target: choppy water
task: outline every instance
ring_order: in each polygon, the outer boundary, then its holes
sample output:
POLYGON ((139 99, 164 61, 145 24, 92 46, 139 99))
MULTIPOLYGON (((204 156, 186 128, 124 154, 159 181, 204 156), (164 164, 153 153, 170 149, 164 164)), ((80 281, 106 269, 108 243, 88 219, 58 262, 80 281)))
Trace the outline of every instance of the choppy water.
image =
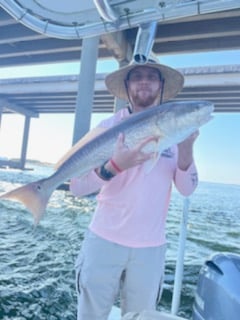
MULTIPOLYGON (((69 192, 61 191, 56 191, 51 199, 46 215, 39 225, 35 228, 30 214, 19 203, 0 201, 0 319, 7 320, 11 319, 18 320, 76 320, 76 303, 74 265, 84 234, 95 206, 95 196, 79 199, 73 198, 69 192)), ((199 271, 205 259, 215 252, 224 251, 240 253, 240 185, 200 183, 198 189, 191 198, 186 249, 183 286, 181 300, 180 315, 190 318, 191 316, 194 291, 199 271)), ((177 253, 178 234, 183 202, 182 197, 174 190, 168 218, 168 245, 166 269, 166 282, 164 288, 163 297, 159 307, 170 310, 176 257, 177 253)), ((0 193, 47 175, 52 170, 34 165, 35 171, 0 170, 0 193)))

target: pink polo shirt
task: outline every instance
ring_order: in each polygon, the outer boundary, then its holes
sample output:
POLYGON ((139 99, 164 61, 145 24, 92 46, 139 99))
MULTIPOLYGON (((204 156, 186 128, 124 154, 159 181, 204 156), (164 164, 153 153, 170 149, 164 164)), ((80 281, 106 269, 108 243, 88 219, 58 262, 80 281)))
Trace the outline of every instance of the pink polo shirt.
MULTIPOLYGON (((194 163, 185 171, 180 170, 177 166, 178 146, 174 146, 164 152, 154 167, 148 173, 144 165, 140 165, 124 171, 117 175, 109 181, 104 181, 93 171, 84 177, 71 179, 70 189, 73 194, 77 196, 82 196, 100 190, 97 196, 97 206, 89 227, 91 231, 103 238, 122 245, 135 248, 140 247, 149 247, 161 245, 165 243, 165 227, 172 186, 173 182, 177 189, 182 195, 187 196, 191 194, 195 189, 197 185, 197 171, 194 163)), ((107 128, 113 126, 125 117, 129 116, 128 109, 123 109, 106 120, 102 121, 99 126, 107 128)))

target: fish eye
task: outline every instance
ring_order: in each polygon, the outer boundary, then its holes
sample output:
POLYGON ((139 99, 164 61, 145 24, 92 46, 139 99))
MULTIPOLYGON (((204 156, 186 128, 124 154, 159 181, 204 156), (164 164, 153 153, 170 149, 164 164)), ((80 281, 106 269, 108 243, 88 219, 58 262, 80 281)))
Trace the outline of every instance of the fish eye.
POLYGON ((41 186, 39 185, 37 185, 37 190, 40 191, 41 190, 41 186))

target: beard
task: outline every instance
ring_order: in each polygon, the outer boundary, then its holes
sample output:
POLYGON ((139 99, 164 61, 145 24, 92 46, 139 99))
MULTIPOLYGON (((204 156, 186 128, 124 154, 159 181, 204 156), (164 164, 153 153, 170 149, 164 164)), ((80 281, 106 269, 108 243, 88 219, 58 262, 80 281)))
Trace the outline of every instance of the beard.
POLYGON ((131 102, 135 105, 139 107, 144 108, 155 105, 160 104, 160 98, 159 93, 155 94, 154 94, 147 90, 142 92, 141 90, 140 90, 135 93, 132 93, 131 96, 131 102))

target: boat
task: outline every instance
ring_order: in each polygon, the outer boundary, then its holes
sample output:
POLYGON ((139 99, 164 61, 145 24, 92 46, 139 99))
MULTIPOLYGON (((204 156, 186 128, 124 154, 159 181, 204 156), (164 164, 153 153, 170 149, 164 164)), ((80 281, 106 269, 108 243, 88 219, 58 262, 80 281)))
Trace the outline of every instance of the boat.
MULTIPOLYGON (((231 253, 216 253, 206 260, 200 271, 194 300, 193 309, 192 320, 239 320, 240 310, 240 255, 231 253)), ((140 313, 130 313, 125 315, 122 320, 190 320, 169 313, 157 311, 149 311, 145 310, 140 313)), ((108 320, 121 320, 120 310, 120 309, 114 306, 108 320)))
MULTIPOLYGON (((200 270, 196 286, 193 306, 192 307, 192 320, 239 320, 240 310, 240 255, 235 253, 227 252, 216 252, 206 259, 200 270)), ((149 311, 145 310, 138 314, 136 313, 128 314, 121 319, 124 320, 191 320, 189 319, 177 316, 179 307, 182 284, 184 260, 189 208, 189 198, 184 198, 180 229, 177 259, 174 283, 173 295, 171 309, 169 313, 158 311, 149 311)), ((120 320, 121 318, 119 307, 113 307, 108 320, 120 320)))
MULTIPOLYGON (((49 36, 67 39, 76 39, 86 36, 86 23, 80 23, 77 26, 75 21, 77 16, 79 22, 85 16, 89 21, 89 15, 82 14, 81 9, 94 13, 93 16, 96 16, 96 9, 100 15, 98 21, 92 21, 88 28, 89 36, 93 36, 101 34, 107 31, 117 31, 128 28, 130 21, 132 27, 141 25, 147 27, 139 36, 134 52, 136 58, 140 59, 140 62, 145 60, 151 50, 155 34, 155 24, 143 24, 148 20, 160 19, 159 8, 155 9, 156 13, 144 9, 140 15, 137 1, 129 1, 129 5, 133 6, 132 10, 136 9, 136 15, 127 15, 125 7, 126 0, 119 3, 124 3, 123 7, 119 5, 118 11, 113 10, 109 1, 105 0, 89 2, 85 1, 73 1, 67 2, 68 10, 67 15, 64 7, 58 8, 61 2, 58 1, 28 1, 28 8, 20 4, 25 1, 12 1, 0 0, 0 5, 16 19, 37 32, 46 34, 49 36), (141 40, 146 33, 150 35, 147 47, 150 49, 146 52, 140 52, 138 51, 147 45, 142 46, 141 40), (123 12, 126 16, 120 20, 120 16, 124 16, 123 12), (72 6, 76 9, 74 14, 72 6), (120 12, 118 17, 115 12, 120 12), (81 4, 84 8, 78 8, 81 4), (47 2, 50 7, 46 6, 47 2), (36 9, 35 15, 33 14, 36 9)), ((193 308, 192 320, 239 320, 240 316, 240 255, 227 252, 219 252, 206 259, 200 271, 194 299, 193 308)), ((125 315, 122 320, 190 320, 177 315, 180 298, 183 268, 188 206, 188 199, 185 199, 179 242, 179 249, 176 268, 173 298, 171 312, 151 311, 145 310, 140 313, 130 313, 125 315)), ((173 12, 175 18, 182 18, 186 16, 190 17, 194 14, 193 7, 196 6, 199 12, 213 12, 219 10, 215 7, 217 2, 220 10, 227 10, 239 8, 239 1, 186 1, 172 8, 163 1, 157 4, 162 5, 165 12, 161 17, 172 19, 173 12)), ((115 306, 112 309, 108 320, 121 320, 120 308, 115 306)), ((145 5, 148 1, 141 1, 145 5)))

